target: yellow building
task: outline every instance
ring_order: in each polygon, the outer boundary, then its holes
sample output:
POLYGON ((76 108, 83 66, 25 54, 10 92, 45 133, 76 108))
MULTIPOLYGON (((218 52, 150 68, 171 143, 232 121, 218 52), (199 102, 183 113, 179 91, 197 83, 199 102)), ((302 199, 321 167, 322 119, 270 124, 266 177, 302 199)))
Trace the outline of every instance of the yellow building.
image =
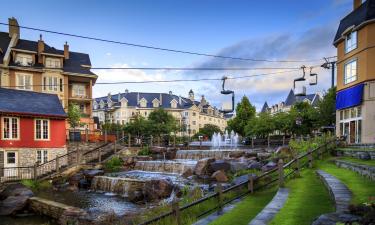
POLYGON ((97 117, 100 123, 111 123, 126 124, 136 115, 140 115, 146 118, 154 110, 158 108, 163 108, 175 117, 178 123, 185 126, 187 130, 178 134, 192 135, 196 134, 205 124, 210 124, 217 125, 223 132, 227 125, 227 122, 223 115, 217 108, 210 105, 203 95, 199 101, 194 100, 194 92, 190 90, 188 98, 175 95, 171 93, 156 93, 130 92, 127 90, 123 93, 119 93, 114 95, 108 94, 108 96, 97 98, 94 99, 93 108, 93 113, 94 117, 97 117))
POLYGON ((337 83, 336 112, 336 130, 338 136, 346 136, 349 143, 375 143, 375 45, 375 0, 368 0, 362 3, 362 0, 353 0, 353 11, 341 20, 334 42, 337 49, 337 83))
POLYGON ((63 46, 63 50, 59 50, 46 44, 43 40, 41 35, 39 41, 34 41, 21 39, 20 29, 16 18, 9 18, 9 32, 0 32, 0 87, 12 88, 17 89, 56 94, 59 98, 66 112, 70 103, 75 103, 79 105, 84 117, 80 120, 90 129, 94 129, 94 124, 92 118, 92 88, 98 76, 90 71, 91 65, 90 58, 88 54, 70 51, 67 43, 63 46))

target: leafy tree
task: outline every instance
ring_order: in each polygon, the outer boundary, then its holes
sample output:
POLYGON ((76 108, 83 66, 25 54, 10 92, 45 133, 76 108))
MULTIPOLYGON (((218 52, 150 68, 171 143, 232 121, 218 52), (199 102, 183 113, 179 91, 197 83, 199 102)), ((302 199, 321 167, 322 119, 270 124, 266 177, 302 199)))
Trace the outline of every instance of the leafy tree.
POLYGON ((242 101, 237 104, 236 109, 236 116, 232 119, 228 121, 228 128, 229 130, 233 130, 242 136, 245 136, 245 128, 249 121, 255 117, 256 113, 256 108, 250 103, 249 99, 245 96, 243 96, 242 101))
POLYGON ((103 129, 110 133, 116 133, 114 132, 119 131, 123 129, 123 125, 115 123, 104 123, 106 124, 102 124, 102 129, 103 129))
POLYGON ((149 123, 143 116, 139 115, 135 115, 131 120, 131 121, 124 126, 124 128, 125 132, 129 133, 133 136, 142 137, 140 136, 145 136, 150 134, 150 125, 149 123))
POLYGON ((80 126, 81 112, 79 106, 77 104, 71 103, 68 108, 68 122, 71 128, 73 128, 73 129, 79 126, 80 126))
POLYGON ((266 137, 275 130, 275 126, 274 119, 269 113, 260 113, 258 117, 255 117, 251 120, 250 121, 245 128, 247 137, 248 136, 255 136, 264 138, 266 137))
POLYGON ((198 133, 195 135, 194 136, 194 137, 203 136, 208 136, 206 137, 211 138, 214 133, 220 133, 221 131, 221 130, 217 125, 209 124, 205 124, 203 128, 200 128, 198 133))
POLYGON ((311 134, 313 130, 317 129, 319 125, 318 120, 318 112, 316 109, 306 102, 299 102, 294 105, 289 113, 291 117, 294 122, 292 126, 292 133, 299 135, 304 135, 311 134), (297 124, 297 121, 301 122, 297 124))
POLYGON ((295 122, 292 117, 291 114, 284 112, 279 112, 273 116, 274 126, 275 124, 275 130, 277 130, 284 134, 284 135, 289 133, 292 131, 293 123, 295 122))
POLYGON ((161 137, 164 134, 169 134, 178 130, 178 125, 174 117, 169 113, 163 109, 161 108, 155 110, 149 114, 148 119, 151 131, 153 135, 161 137))
POLYGON ((330 126, 335 124, 335 119, 336 106, 335 108, 336 100, 336 88, 334 87, 335 88, 330 88, 326 94, 324 96, 321 102, 319 102, 318 107, 319 122, 320 126, 330 126))

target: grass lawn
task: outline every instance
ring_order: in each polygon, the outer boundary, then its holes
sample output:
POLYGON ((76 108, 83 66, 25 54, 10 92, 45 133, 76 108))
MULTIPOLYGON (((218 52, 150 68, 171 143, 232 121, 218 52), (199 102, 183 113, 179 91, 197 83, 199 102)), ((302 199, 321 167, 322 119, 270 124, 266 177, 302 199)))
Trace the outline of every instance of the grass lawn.
POLYGON ((375 166, 375 160, 363 160, 355 158, 349 157, 339 157, 336 159, 341 160, 351 162, 359 164, 367 165, 371 166, 375 166))
POLYGON ((318 163, 318 168, 329 173, 337 178, 346 185, 352 191, 353 195, 352 203, 360 203, 369 202, 369 198, 374 198, 375 194, 375 182, 368 179, 350 170, 342 168, 338 168, 337 166, 330 162, 326 161, 322 161, 318 163))
POLYGON ((256 193, 252 195, 248 196, 236 205, 236 207, 229 212, 223 215, 216 220, 210 223, 210 225, 225 225, 229 224, 238 225, 247 225, 267 204, 271 201, 277 190, 276 186, 256 193))
POLYGON ((317 176, 314 170, 308 169, 304 169, 301 173, 302 177, 290 180, 286 183, 286 187, 290 190, 288 198, 284 206, 271 222, 270 224, 275 225, 279 225, 283 224, 288 225, 310 225, 315 218, 322 214, 334 211, 334 206, 330 198, 328 191, 322 182, 317 176))

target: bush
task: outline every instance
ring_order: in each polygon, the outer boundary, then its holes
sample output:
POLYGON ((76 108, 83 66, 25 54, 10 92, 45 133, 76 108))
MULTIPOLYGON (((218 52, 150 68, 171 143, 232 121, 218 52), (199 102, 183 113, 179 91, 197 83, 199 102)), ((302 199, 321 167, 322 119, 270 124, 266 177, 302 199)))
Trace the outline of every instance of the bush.
POLYGON ((29 180, 22 180, 21 183, 22 184, 27 187, 31 189, 31 190, 35 192, 37 191, 44 190, 48 189, 52 187, 52 184, 48 181, 43 181, 33 180, 27 179, 29 180))
POLYGON ((113 157, 105 163, 104 166, 105 171, 112 172, 116 172, 120 171, 121 167, 122 167, 123 161, 118 157, 113 157))
POLYGON ((149 147, 147 146, 143 147, 138 153, 139 156, 147 156, 151 155, 151 151, 149 147))

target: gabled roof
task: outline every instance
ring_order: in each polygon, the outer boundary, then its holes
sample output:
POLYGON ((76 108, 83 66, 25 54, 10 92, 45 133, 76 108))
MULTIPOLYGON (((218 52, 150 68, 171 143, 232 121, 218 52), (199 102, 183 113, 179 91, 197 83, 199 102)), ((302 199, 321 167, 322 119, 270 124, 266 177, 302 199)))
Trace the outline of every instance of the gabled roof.
POLYGON ((291 89, 285 101, 285 105, 288 106, 290 106, 294 104, 296 100, 296 96, 294 94, 293 90, 291 89))
POLYGON ((265 102, 261 110, 262 113, 267 112, 269 108, 268 104, 269 103, 265 102))
POLYGON ((343 33, 349 28, 353 26, 356 27, 368 21, 373 20, 375 19, 375 0, 367 0, 360 6, 345 17, 340 21, 340 24, 336 33, 334 40, 334 41, 335 46, 339 40, 340 42, 343 33))
MULTIPOLYGON (((97 75, 90 71, 91 70, 87 66, 91 67, 91 63, 89 55, 84 53, 69 51, 69 59, 64 59, 63 68, 64 72, 81 74, 92 75, 97 75)), ((13 49, 17 49, 37 52, 38 48, 38 42, 29 40, 19 39, 16 45, 13 49)), ((3 58, 8 47, 10 41, 9 34, 5 32, 0 32, 0 47, 3 51, 3 55, 0 51, 0 63, 3 63, 3 58)), ((43 54, 44 53, 64 56, 64 51, 57 49, 46 44, 45 45, 43 54)), ((43 65, 36 63, 32 68, 41 68, 43 65)), ((17 66, 13 63, 10 63, 11 66, 17 66)))
POLYGON ((16 90, 14 89, 0 88, 0 113, 11 113, 28 115, 39 116, 54 117, 58 117, 65 118, 66 114, 59 99, 57 95, 53 94, 49 94, 29 91, 16 90))

